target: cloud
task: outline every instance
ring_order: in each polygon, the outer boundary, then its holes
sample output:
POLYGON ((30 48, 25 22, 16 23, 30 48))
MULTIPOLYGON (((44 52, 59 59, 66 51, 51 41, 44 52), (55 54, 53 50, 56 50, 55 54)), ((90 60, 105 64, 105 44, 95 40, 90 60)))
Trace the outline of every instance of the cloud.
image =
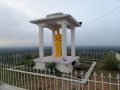
MULTIPOLYGON (((46 17, 46 15, 51 13, 62 12, 66 14, 70 14, 76 19, 83 22, 83 27, 76 28, 76 45, 81 46, 94 45, 92 46, 99 45, 120 45, 120 37, 119 32, 120 34, 120 29, 119 25, 120 23, 119 10, 116 11, 97 21, 91 23, 85 26, 84 25, 85 24, 105 14, 105 13, 110 11, 118 7, 120 2, 117 0, 91 0, 92 1, 86 0, 61 0, 58 4, 58 0, 51 1, 45 0, 0 0, 0 36, 9 42, 19 46, 25 45, 26 46, 35 46, 39 44, 39 39, 38 41, 39 35, 38 36, 39 29, 36 25, 29 23, 29 20, 33 19, 37 19, 46 17)), ((44 29, 44 45, 46 46, 51 45, 52 41, 52 34, 50 30, 48 29, 44 29)), ((70 38, 70 30, 67 31, 67 35, 68 41, 67 39, 67 43, 69 46, 71 42, 70 38)), ((8 45, 9 46, 4 40, 0 40, 0 46, 8 45)))
MULTIPOLYGON (((18 9, 19 10, 25 13, 26 14, 28 15, 26 16, 32 17, 36 17, 36 16, 32 10, 28 8, 27 9, 25 4, 24 6, 24 2, 23 4, 20 0, 3 0, 1 1, 3 4, 7 4, 9 7, 18 9)), ((23 1, 24 0, 22 0, 22 1, 23 1)))
MULTIPOLYGON (((18 44, 16 45, 21 45, 23 44, 22 41, 24 42, 26 41, 25 45, 28 42, 33 41, 33 42, 36 41, 36 43, 33 44, 38 44, 37 43, 37 40, 39 40, 35 38, 38 38, 38 30, 37 32, 36 28, 39 29, 33 25, 29 23, 30 18, 23 12, 13 7, 6 6, 2 6, 2 8, 0 8, 0 13, 1 11, 0 18, 1 16, 0 21, 0 36, 7 40, 8 41, 15 44, 15 45, 18 44), (17 42, 19 41, 20 43, 17 42)), ((32 44, 34 43, 30 43, 32 44)))

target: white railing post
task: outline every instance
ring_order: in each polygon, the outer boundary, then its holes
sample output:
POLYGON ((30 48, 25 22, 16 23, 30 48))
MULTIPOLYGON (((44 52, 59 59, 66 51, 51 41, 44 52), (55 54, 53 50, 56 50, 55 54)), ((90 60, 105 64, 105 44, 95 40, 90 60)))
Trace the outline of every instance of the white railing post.
POLYGON ((7 72, 6 63, 5 66, 5 82, 7 85, 7 75, 6 77, 7 72))
POLYGON ((1 65, 1 82, 3 82, 2 78, 3 80, 3 76, 2 73, 3 75, 2 70, 3 72, 2 63, 1 65))
POLYGON ((53 72, 54 80, 54 90, 56 90, 55 85, 55 70, 53 68, 53 72))
MULTIPOLYGON (((13 87, 14 85, 14 71, 13 70, 12 75, 13 79, 12 77, 13 80, 13 87)), ((14 68, 14 65, 12 65, 12 68, 14 68)))
POLYGON ((50 73, 51 71, 49 67, 49 78, 50 86, 50 90, 51 90, 51 82, 50 73))
POLYGON ((109 77, 108 75, 110 86, 110 90, 111 90, 111 79, 112 77, 110 73, 109 72, 109 77))
MULTIPOLYGON (((36 90, 36 86, 35 81, 36 77, 35 79, 35 75, 34 76, 34 90, 36 90)), ((33 72, 35 73, 35 69, 33 67, 33 72)))
MULTIPOLYGON (((22 78, 23 80, 22 76, 22 72, 21 73, 21 88, 23 88, 22 84, 23 84, 22 78)), ((21 71, 23 70, 23 66, 21 66, 21 71)))
MULTIPOLYGON (((9 84, 9 70, 7 70, 7 74, 8 76, 7 80, 7 84, 9 84)), ((8 64, 7 65, 7 69, 9 69, 8 64)))
POLYGON ((72 90, 72 76, 73 72, 72 74, 73 70, 71 68, 71 90, 72 90))
MULTIPOLYGON (((17 71, 16 71, 15 71, 16 83, 16 88, 17 86, 17 81, 18 83, 17 78, 17 71)), ((14 69, 16 70, 16 68, 14 69)), ((16 66, 17 68, 17 65, 16 66)))
POLYGON ((90 85, 89 76, 88 79, 88 90, 90 89, 90 85))
POLYGON ((45 71, 45 84, 46 90, 47 90, 47 84, 46 73, 46 68, 45 71))
MULTIPOLYGON (((27 74, 27 86, 28 90, 29 90, 29 77, 28 73, 27 74)), ((27 72, 28 72, 28 67, 27 68, 27 72)))
MULTIPOLYGON (((19 86, 17 87, 20 87, 20 74, 19 76, 20 72, 18 72, 18 84, 19 86)), ((17 65, 19 71, 20 68, 19 65, 18 67, 17 65)))
POLYGON ((78 90, 80 90, 80 79, 78 79, 78 90))
POLYGON ((38 73, 39 69, 37 69, 37 76, 38 86, 38 90, 39 90, 39 78, 38 73))
MULTIPOLYGON (((43 90, 43 80, 41 75, 41 78, 42 90, 43 90)), ((42 74, 42 70, 41 68, 41 73, 42 74)))
POLYGON ((81 72, 81 76, 82 84, 82 90, 83 90, 83 84, 84 80, 83 82, 84 78, 84 74, 82 70, 81 72))
MULTIPOLYGON (((25 77, 25 73, 24 74, 24 86, 26 90, 26 84, 25 77)), ((26 68, 24 65, 24 71, 25 71, 25 67, 26 68)))
POLYGON ((58 90, 58 86, 57 77, 56 75, 56 90, 58 90))
POLYGON ((95 71, 93 75, 94 76, 95 88, 95 90, 96 90, 96 77, 97 75, 95 71))
POLYGON ((62 90, 64 90, 64 74, 62 74, 62 90))
POLYGON ((118 90, 120 90, 120 80, 119 82, 120 77, 118 73, 117 76, 118 77, 116 77, 118 81, 118 90))
MULTIPOLYGON (((30 74, 31 82, 31 90, 32 90, 32 74, 30 74)), ((32 72, 31 67, 30 65, 30 72, 32 72)))
MULTIPOLYGON (((68 90, 68 79, 67 81, 67 90, 68 90)), ((67 74, 67 80, 68 78, 68 72, 67 74)))
POLYGON ((101 76, 102 86, 102 90, 104 90, 104 80, 103 82, 104 78, 103 80, 104 77, 102 72, 101 74, 100 78, 101 76))
MULTIPOLYGON (((9 76, 10 74, 9 78, 9 82, 11 86, 12 84, 12 79, 11 81, 12 75, 12 71, 10 70, 9 74, 10 72, 9 76)), ((11 64, 9 65, 10 69, 12 69, 12 65, 11 64)))
MULTIPOLYGON (((75 79, 77 76, 77 71, 75 69, 75 79)), ((76 90, 77 90, 77 81, 76 83, 76 90)))
POLYGON ((4 62, 3 65, 3 83, 4 81, 4 69, 5 71, 4 66, 4 62))

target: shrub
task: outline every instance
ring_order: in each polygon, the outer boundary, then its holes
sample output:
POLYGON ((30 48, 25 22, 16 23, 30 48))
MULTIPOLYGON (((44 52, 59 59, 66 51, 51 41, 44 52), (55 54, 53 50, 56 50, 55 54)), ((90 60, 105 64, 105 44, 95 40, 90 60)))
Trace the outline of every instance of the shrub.
POLYGON ((35 62, 32 60, 27 61, 29 60, 21 60, 19 64, 20 65, 24 65, 30 67, 31 67, 35 66, 35 62))
POLYGON ((32 59, 32 55, 30 54, 25 54, 24 58, 25 56, 25 60, 31 60, 32 59))
POLYGON ((26 66, 31 67, 35 66, 35 62, 32 60, 28 60, 30 61, 26 61, 25 64, 26 66))
POLYGON ((19 65, 24 65, 25 64, 25 60, 20 60, 19 65))
POLYGON ((35 63, 32 59, 32 55, 30 54, 26 54, 24 55, 25 59, 26 60, 21 60, 19 63, 19 65, 24 65, 30 67, 36 66, 35 65, 35 63))
POLYGON ((107 69, 111 69, 114 70, 119 69, 119 61, 115 58, 111 58, 107 59, 104 63, 104 67, 107 69))
POLYGON ((87 65, 86 67, 83 62, 82 62, 75 64, 73 68, 74 72, 75 70, 79 71, 87 69, 87 65))
POLYGON ((45 67, 48 69, 53 70, 54 69, 55 71, 56 67, 56 63, 54 62, 47 62, 46 64, 45 62, 45 67))
POLYGON ((61 74, 61 73, 56 67, 57 63, 53 62, 48 62, 44 64, 46 65, 45 66, 46 68, 51 70, 51 74, 53 74, 53 68, 55 72, 55 75, 60 76, 61 74))

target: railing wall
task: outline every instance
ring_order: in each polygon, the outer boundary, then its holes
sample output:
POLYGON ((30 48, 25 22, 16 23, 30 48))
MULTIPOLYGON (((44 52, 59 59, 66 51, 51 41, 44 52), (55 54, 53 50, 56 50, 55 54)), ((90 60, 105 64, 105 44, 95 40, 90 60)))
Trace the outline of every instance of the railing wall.
POLYGON ((53 70, 47 69, 49 70, 42 70, 31 68, 32 67, 21 66, 10 64, 1 64, 0 69, 0 90, 5 90, 5 88, 10 88, 7 90, 120 90, 120 78, 119 74, 115 75, 117 76, 113 78, 111 74, 109 73, 108 77, 104 77, 104 75, 102 72, 100 76, 99 76, 94 72, 91 76, 90 78, 86 79, 84 79, 84 73, 81 71, 79 74, 76 70, 75 72, 61 74, 61 76, 55 74, 57 73, 53 70), (88 82, 86 83, 84 83, 85 80, 88 82))
MULTIPOLYGON (((95 51, 81 50, 77 50, 76 52, 76 56, 79 56, 81 60, 106 60, 108 58, 116 58, 116 52, 112 52, 102 51, 95 51)), ((28 52, 26 53, 19 53, 5 54, 0 55, 0 62, 6 63, 10 62, 8 63, 17 63, 21 60, 25 60, 25 56, 26 54, 30 54, 32 57, 32 59, 38 58, 39 56, 38 52, 28 52)), ((44 56, 50 56, 51 54, 51 50, 47 50, 46 52, 45 50, 44 56)), ((72 55, 69 53, 72 52, 68 50, 67 53, 68 56, 72 55)))

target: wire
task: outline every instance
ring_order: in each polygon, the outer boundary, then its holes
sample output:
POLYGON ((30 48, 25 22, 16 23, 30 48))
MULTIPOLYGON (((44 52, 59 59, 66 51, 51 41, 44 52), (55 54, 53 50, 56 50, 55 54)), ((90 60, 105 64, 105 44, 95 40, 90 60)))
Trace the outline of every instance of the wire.
POLYGON ((116 8, 103 15, 87 23, 82 26, 85 26, 89 24, 93 23, 98 20, 112 13, 118 9, 120 9, 120 6, 116 8))

